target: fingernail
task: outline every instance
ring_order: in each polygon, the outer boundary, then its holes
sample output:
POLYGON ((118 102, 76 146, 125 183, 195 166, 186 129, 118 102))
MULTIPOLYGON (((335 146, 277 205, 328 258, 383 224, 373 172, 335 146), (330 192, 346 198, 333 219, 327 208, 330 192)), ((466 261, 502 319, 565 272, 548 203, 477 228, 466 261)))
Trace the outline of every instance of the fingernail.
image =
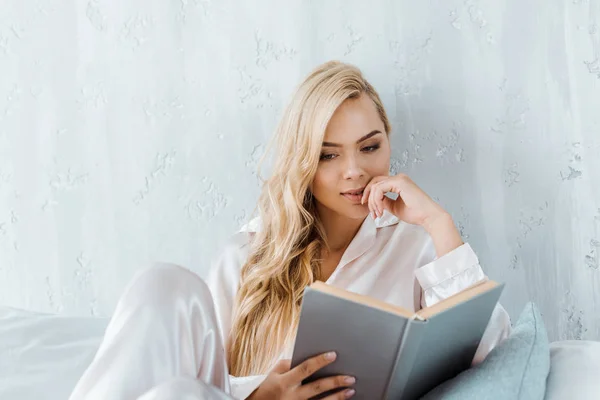
POLYGON ((354 389, 350 389, 345 391, 345 398, 348 398, 354 395, 355 394, 355 390, 354 389))
POLYGON ((329 352, 325 354, 325 359, 330 360, 334 360, 336 356, 336 353, 334 352, 329 352))
POLYGON ((349 376, 344 378, 344 382, 347 384, 354 384, 356 380, 354 377, 351 377, 349 376))

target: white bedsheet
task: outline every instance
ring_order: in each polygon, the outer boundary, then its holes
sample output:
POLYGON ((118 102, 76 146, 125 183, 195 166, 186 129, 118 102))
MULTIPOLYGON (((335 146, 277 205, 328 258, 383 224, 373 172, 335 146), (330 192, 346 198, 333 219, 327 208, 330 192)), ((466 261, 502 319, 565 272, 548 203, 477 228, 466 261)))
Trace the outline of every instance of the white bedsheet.
MULTIPOLYGON (((76 317, 65 317, 35 313, 0 306, 0 399, 5 400, 66 400, 75 384, 91 361, 99 345, 108 322, 108 318, 76 317)), ((589 400, 600 399, 600 342, 584 341, 566 341, 551 343, 551 368, 547 387, 546 400, 581 399, 589 400)))
POLYGON ((34 313, 0 306, 0 399, 5 400, 13 399, 18 400, 50 399, 55 400, 67 399, 76 382, 92 359, 99 345, 108 322, 107 318, 85 318, 65 317, 34 313))
POLYGON ((590 341, 572 341, 552 342, 550 347, 551 359, 551 369, 547 381, 547 387, 545 400, 600 400, 600 342, 590 341))

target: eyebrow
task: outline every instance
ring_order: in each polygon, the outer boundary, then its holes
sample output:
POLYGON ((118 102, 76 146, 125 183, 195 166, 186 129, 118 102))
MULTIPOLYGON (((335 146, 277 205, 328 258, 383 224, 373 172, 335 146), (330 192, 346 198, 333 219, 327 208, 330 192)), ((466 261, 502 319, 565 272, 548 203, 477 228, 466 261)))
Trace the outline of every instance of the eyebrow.
MULTIPOLYGON (((362 137, 356 141, 356 145, 378 134, 381 134, 382 132, 378 130, 373 130, 373 131, 362 137)), ((328 142, 323 142, 322 145, 326 147, 342 147, 342 145, 340 144, 328 142)))

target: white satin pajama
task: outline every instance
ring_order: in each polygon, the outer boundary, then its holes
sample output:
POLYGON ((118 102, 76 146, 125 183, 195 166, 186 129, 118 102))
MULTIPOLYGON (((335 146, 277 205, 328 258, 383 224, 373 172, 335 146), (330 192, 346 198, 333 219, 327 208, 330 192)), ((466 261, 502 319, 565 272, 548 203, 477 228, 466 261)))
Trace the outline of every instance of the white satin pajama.
POLYGON ((210 291, 202 279, 191 271, 171 264, 158 264, 139 273, 131 282, 120 299, 113 317, 110 322, 101 345, 93 361, 79 381, 70 400, 86 399, 119 400, 124 399, 156 400, 177 399, 182 400, 231 399, 228 373, 224 351, 210 291))
MULTIPOLYGON (((264 381, 265 375, 235 377, 228 375, 223 346, 232 326, 232 310, 239 282, 241 268, 248 256, 250 238, 260 227, 260 220, 253 220, 227 242, 212 265, 207 286, 196 274, 179 267, 164 265, 140 273, 121 298, 97 355, 77 385, 70 399, 220 399, 245 399, 264 381)), ((415 311, 422 307, 429 306, 487 278, 480 266, 476 255, 467 243, 437 259, 432 240, 422 228, 400 222, 385 210, 383 217, 373 220, 370 216, 365 219, 327 283, 415 311)), ((501 305, 497 305, 474 358, 474 363, 481 362, 494 347, 509 335, 511 326, 508 315, 501 305)), ((293 345, 289 343, 278 358, 291 358, 293 345)))

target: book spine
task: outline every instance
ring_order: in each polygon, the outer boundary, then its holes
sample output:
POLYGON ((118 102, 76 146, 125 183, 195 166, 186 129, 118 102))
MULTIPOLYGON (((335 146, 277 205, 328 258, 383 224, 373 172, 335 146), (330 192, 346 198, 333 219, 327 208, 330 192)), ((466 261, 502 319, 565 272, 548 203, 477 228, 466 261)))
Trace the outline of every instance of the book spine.
POLYGON ((388 381, 387 387, 384 393, 384 399, 402 399, 402 396, 411 377, 411 372, 420 349, 421 341, 427 322, 419 321, 412 319, 407 322, 402 336, 396 356, 395 362, 388 381))

